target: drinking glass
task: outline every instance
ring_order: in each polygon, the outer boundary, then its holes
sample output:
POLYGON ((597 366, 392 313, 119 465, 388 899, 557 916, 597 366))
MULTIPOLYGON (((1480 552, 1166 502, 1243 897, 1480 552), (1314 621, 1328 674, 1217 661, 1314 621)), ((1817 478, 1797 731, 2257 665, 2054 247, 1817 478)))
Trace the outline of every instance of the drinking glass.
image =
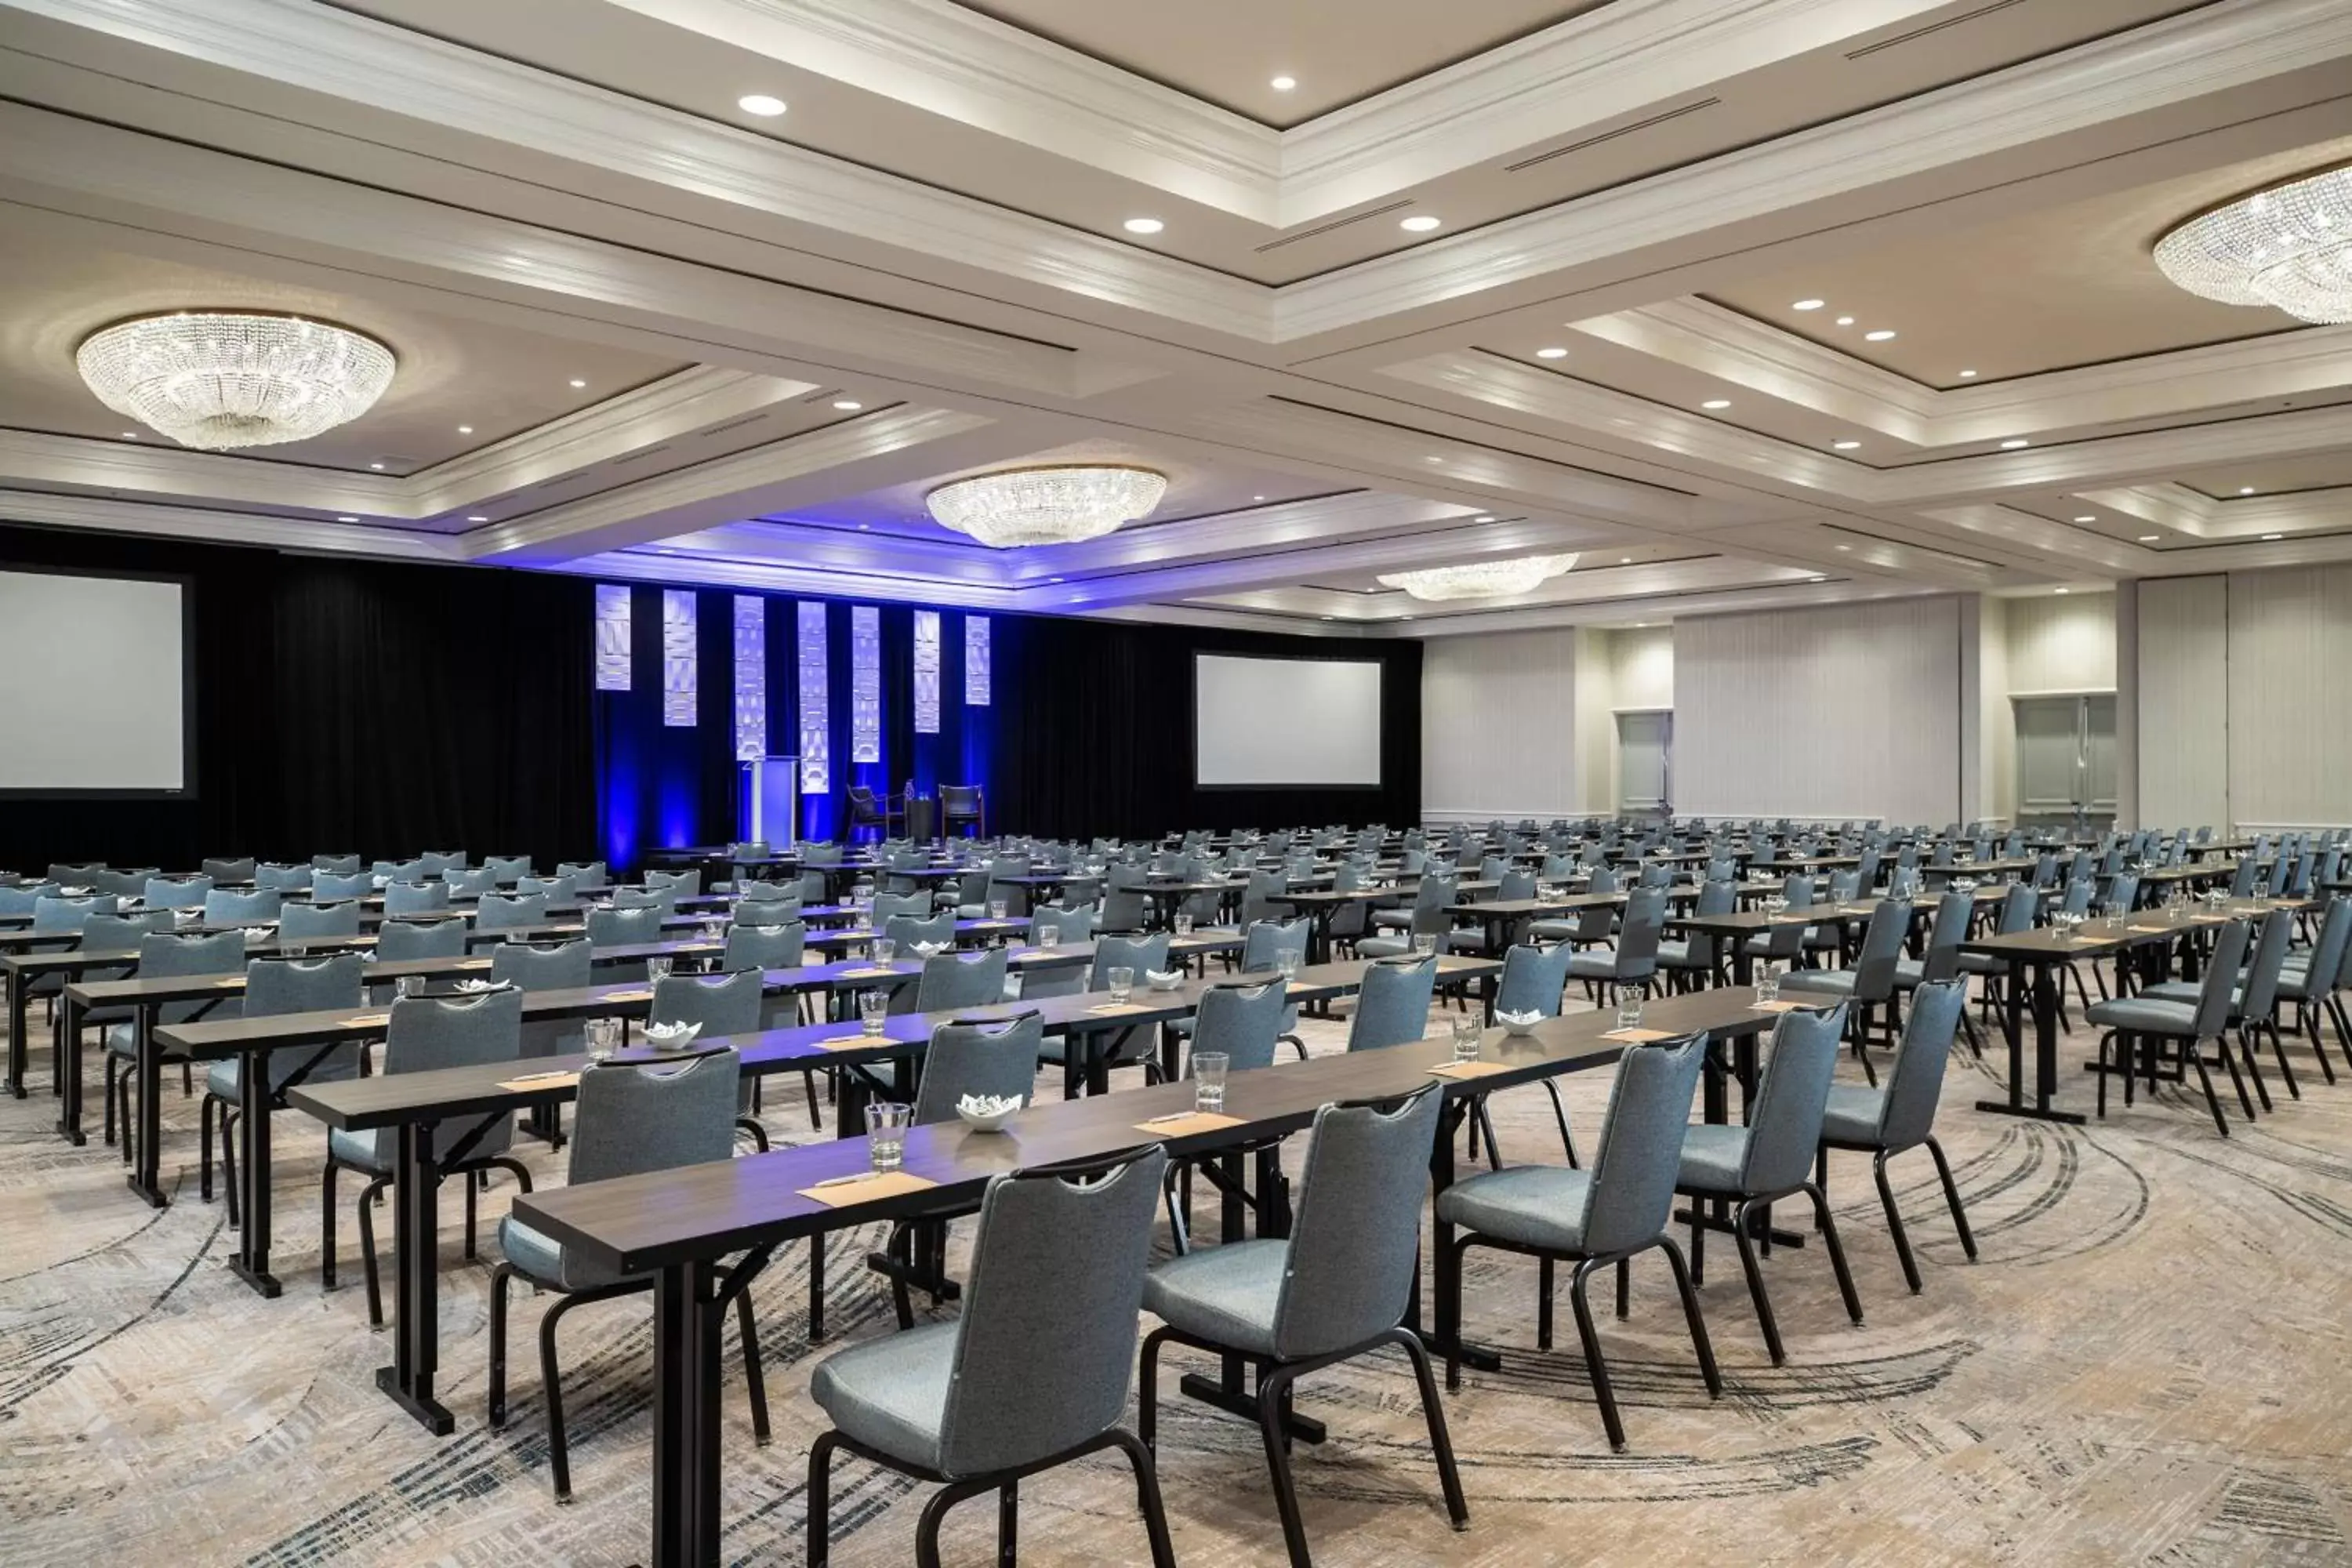
POLYGON ((1036 945, 1042 947, 1052 947, 1058 944, 1061 933, 1057 925, 1051 923, 1040 923, 1034 928, 1034 940, 1036 945))
POLYGON ((413 998, 421 994, 425 980, 424 976, 412 974, 401 976, 395 981, 395 997, 404 999, 413 998))
POLYGON ((1004 921, 1009 916, 1009 900, 997 900, 989 901, 989 917, 992 921, 1004 921))
POLYGON ((1228 1054, 1216 1052, 1201 1052, 1192 1057, 1192 1068, 1195 1086, 1196 1111, 1209 1114, 1221 1113, 1224 1103, 1229 1061, 1228 1054))
POLYGON ((673 961, 667 957, 651 957, 646 960, 646 973, 649 984, 656 984, 670 975, 673 961))
POLYGON ((1457 1064, 1475 1061, 1480 1054, 1483 1032, 1480 1020, 1473 1015, 1456 1016, 1451 1022, 1453 1058, 1457 1064))
POLYGON ((898 1170, 903 1163, 906 1133, 911 1120, 912 1107, 905 1103, 886 1101, 868 1104, 865 1112, 868 1132, 871 1165, 877 1175, 898 1170))
POLYGON ((857 993, 857 1007, 864 1032, 868 1037, 878 1037, 883 1033, 888 1001, 888 994, 880 989, 867 989, 857 993))
POLYGON ((1277 950, 1275 962, 1276 971, 1286 983, 1294 978, 1300 964, 1301 955, 1297 949, 1286 947, 1277 950))
POLYGON ((1186 913, 1177 913, 1173 919, 1174 933, 1180 937, 1188 936, 1192 933, 1194 924, 1193 917, 1186 913))
POLYGON ((300 961, 306 957, 309 950, 307 944, 289 942, 281 943, 281 954, 289 960, 300 961))
POLYGON ((592 1065, 602 1066, 611 1058, 617 1047, 621 1029, 620 1020, 614 1018, 596 1018, 586 1021, 584 1027, 584 1046, 592 1065))
POLYGON ((871 941, 869 951, 873 963, 877 965, 887 965, 893 961, 896 952, 895 940, 885 937, 877 937, 871 941))
POLYGON ((1780 977, 1778 963, 1767 962, 1758 963, 1755 973, 1755 999, 1760 1005, 1778 1001, 1780 977))
POLYGON ((1111 1002, 1114 1005, 1126 1004, 1131 993, 1133 978, 1133 969, 1122 966, 1108 969, 1106 975, 1107 984, 1111 1002))
POLYGON ((725 938, 726 931, 725 922, 716 919, 710 919, 704 921, 701 931, 704 942, 715 944, 722 943, 725 938))
POLYGON ((1412 951, 1416 956, 1425 957, 1434 955, 1436 940, 1433 934, 1415 934, 1412 940, 1412 951))
POLYGON ((1640 1027, 1643 1013, 1643 998, 1640 991, 1621 991, 1617 1005, 1616 1026, 1620 1031, 1630 1031, 1640 1027))

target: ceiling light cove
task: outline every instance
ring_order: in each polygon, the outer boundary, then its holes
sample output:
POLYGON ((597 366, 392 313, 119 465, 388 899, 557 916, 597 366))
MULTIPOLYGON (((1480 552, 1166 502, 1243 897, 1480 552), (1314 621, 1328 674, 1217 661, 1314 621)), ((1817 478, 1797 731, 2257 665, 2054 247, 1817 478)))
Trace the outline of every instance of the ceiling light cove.
POLYGON ((1511 560, 1475 563, 1381 574, 1377 579, 1382 585, 1401 589, 1418 600, 1439 602, 1511 595, 1529 592, 1547 579, 1570 572, 1579 557, 1574 553, 1528 556, 1511 560))
POLYGON ((1405 231, 1414 233, 1425 233, 1435 229, 1440 226, 1442 221, 1438 216, 1428 215, 1418 215, 1402 219, 1399 226, 1405 231))
POLYGON ((1167 477, 1153 470, 1127 466, 1070 465, 1006 470, 950 482, 928 493, 925 506, 940 523, 996 549, 1072 543, 1100 537, 1149 514, 1166 494, 1167 477))
POLYGON ((772 118, 785 114, 788 105, 782 99, 764 94, 750 94, 738 99, 738 107, 744 112, 764 118, 772 118))
POLYGON ((392 383, 397 361, 388 345, 346 327, 289 316, 228 310, 184 310, 123 321, 89 335, 77 349, 77 368, 89 389, 107 405, 194 449, 220 450, 302 440, 347 423, 370 409, 392 383))
POLYGON ((1163 221, 1155 217, 1139 216, 1124 220, 1122 226, 1129 233, 1142 236, 1155 235, 1162 232, 1165 226, 1163 221))

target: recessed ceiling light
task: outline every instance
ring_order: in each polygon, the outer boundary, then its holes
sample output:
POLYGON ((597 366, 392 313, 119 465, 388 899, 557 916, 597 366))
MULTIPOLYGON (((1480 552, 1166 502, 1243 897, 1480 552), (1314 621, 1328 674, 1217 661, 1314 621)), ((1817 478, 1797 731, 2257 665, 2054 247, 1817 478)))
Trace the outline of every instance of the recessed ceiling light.
POLYGON ((355 516, 337 516, 336 521, 340 523, 357 523, 360 520, 355 516))
POLYGON ((2242 496, 2250 496, 2255 493, 2253 487, 2241 487, 2237 492, 2242 496))
POLYGON ((786 112, 787 105, 783 100, 767 94, 750 94, 738 99, 739 109, 748 113, 762 117, 776 117, 786 112))
POLYGON ((1537 357, 1549 360, 1554 360, 1567 357, 1569 352, 1565 347, 1544 347, 1537 352, 1537 357))
POLYGON ((121 433, 121 439, 135 440, 140 438, 139 434, 134 431, 124 431, 121 433))
POLYGON ((1838 543, 1833 547, 1840 552, 1850 552, 1852 548, 1851 544, 1838 543))
POLYGON ((373 462, 369 465, 372 470, 381 471, 384 469, 385 466, 383 462, 373 462))
POLYGON ((1835 324, 1841 326, 1851 326, 1855 324, 1855 318, 1849 316, 1842 316, 1836 319, 1835 324))
POLYGON ((1254 502, 1264 502, 1267 498, 1264 495, 1254 495, 1252 499, 1254 502))
POLYGON ((1433 230, 1439 226, 1442 220, 1435 216, 1419 215, 1401 220, 1400 227, 1405 231, 1418 233, 1433 230))
POLYGON ((1165 226, 1163 221, 1153 217, 1140 216, 1125 220, 1122 226, 1127 232, 1138 235, 1154 235, 1161 232, 1165 226))
POLYGON ((1893 330, 1879 329, 1865 333, 1865 340, 1871 342, 1884 342, 1895 339, 1898 334, 1893 330))
POLYGON ((2023 448, 2031 445, 2028 440, 2021 438, 2016 438, 2003 441, 2000 445, 2001 449, 2010 450, 2023 448))
POLYGON ((2073 517, 2072 521, 2078 524, 2087 524, 2094 523, 2097 521, 2095 516, 2087 515, 2073 517))
POLYGON ((865 405, 856 399, 835 399, 832 405, 835 409, 846 412, 853 412, 861 410, 865 405))
POLYGON ((1425 462, 1432 464, 1442 464, 1444 460, 1442 456, 1433 455, 1425 458, 1425 462))
POLYGON ((862 521, 857 524, 859 531, 867 531, 871 525, 862 521))
POLYGON ((1048 579, 1049 583, 1055 584, 1060 584, 1064 582, 1065 578, 1061 576, 1053 576, 1048 579))
POLYGON ((1822 575, 1811 575, 1805 579, 1808 583, 1818 584, 1826 582, 1826 577, 1822 575))
POLYGON ((1833 449, 1843 451, 1856 449, 1862 445, 1861 441, 1854 439, 1844 439, 1832 442, 1833 449))
POLYGON ((1978 377, 1979 372, 1973 369, 1963 369, 1958 374, 1960 379, 1971 379, 1978 377))
POLYGON ((569 381, 569 385, 574 389, 584 389, 588 384, 584 379, 575 378, 569 381))
POLYGON ((1622 557, 1619 563, 1621 564, 1628 564, 1632 563, 1633 558, 1629 557, 1622 557))
POLYGON ((457 427, 458 433, 464 435, 471 435, 474 431, 474 426, 462 425, 457 427))
POLYGON ((2160 535, 2138 536, 2138 542, 2155 542, 2159 541, 2160 535))
POLYGON ((2283 539, 2283 533, 2272 532, 2262 535, 2263 540, 2269 542, 2274 542, 2283 539))
POLYGON ((2061 586, 2053 590, 2056 595, 2068 595, 2070 591, 2067 587, 2061 586))
POLYGON ((467 517, 466 521, 470 523, 485 523, 491 520, 485 514, 471 514, 467 517))
POLYGON ((1496 521, 1496 517, 1490 514, 1477 514, 1470 520, 1475 523, 1492 523, 1496 521))
POLYGON ((1296 79, 1288 75, 1277 75, 1271 79, 1269 85, 1274 90, 1286 92, 1294 89, 1297 85, 1296 79))
POLYGON ((1703 409, 1713 411, 1726 409, 1731 406, 1729 399, 1718 399, 1706 400, 1701 405, 1703 409))
POLYGON ((1800 311, 1811 311, 1823 308, 1825 301, 1820 299, 1807 299, 1793 302, 1791 308, 1800 311))

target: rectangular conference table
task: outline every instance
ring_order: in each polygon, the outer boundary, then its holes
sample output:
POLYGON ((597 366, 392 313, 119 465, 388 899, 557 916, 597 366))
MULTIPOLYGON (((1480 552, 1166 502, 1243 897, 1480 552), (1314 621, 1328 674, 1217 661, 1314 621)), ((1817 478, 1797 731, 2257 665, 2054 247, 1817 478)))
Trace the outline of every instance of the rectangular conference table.
MULTIPOLYGON (((1224 1106, 1231 1125, 1176 1137, 1146 1123, 1192 1106, 1192 1088, 1181 1082, 1028 1108, 1003 1134, 977 1134, 956 1123, 912 1129, 906 1141, 904 1171, 933 1184, 911 1194, 826 1205, 804 1195, 816 1183, 866 1169, 870 1157, 864 1137, 519 1196, 514 1212, 524 1224, 611 1267, 655 1276, 654 1491, 650 1563, 660 1568, 698 1567, 720 1561, 719 1291, 719 1259, 748 1252, 732 1280, 756 1273, 781 1245, 826 1232, 976 1202, 991 1178, 1016 1170, 1103 1157, 1156 1142, 1174 1154, 1213 1157, 1305 1129, 1326 1102, 1398 1097, 1436 1085, 1448 1103, 1431 1152, 1433 1187, 1450 1185, 1462 1121, 1474 1100, 1502 1089, 1613 1064, 1627 1047, 1606 1037, 1614 1018, 1599 1012, 1552 1019, 1522 1039, 1488 1030, 1475 1077, 1450 1078, 1451 1043, 1433 1039, 1378 1050, 1328 1056, 1231 1075, 1224 1106)), ((1644 1026, 1751 1041, 1778 1017, 1753 1010, 1748 997, 1718 990, 1654 1002, 1644 1026)), ((1437 1321, 1427 1337, 1442 1351, 1457 1328, 1444 1312, 1453 1292, 1449 1226, 1438 1224, 1435 1248, 1437 1321)), ((1281 1205, 1261 1213, 1262 1234, 1281 1234, 1281 1205)), ((1227 1238, 1239 1239, 1241 1210, 1228 1207, 1227 1238)), ((1223 1393, 1187 1379, 1186 1393, 1223 1393)), ((1418 1280, 1409 1322, 1420 1323, 1418 1280)))
MULTIPOLYGON (((1307 915, 1310 921, 1307 956, 1310 963, 1328 962, 1331 949, 1329 929, 1336 910, 1351 904, 1376 905, 1414 898, 1418 883, 1417 876, 1391 886, 1349 889, 1300 889, 1267 894, 1267 901, 1287 905, 1307 915)), ((1467 879, 1455 881, 1456 898, 1475 902, 1474 895, 1493 892, 1501 886, 1496 879, 1467 879)))
MULTIPOLYGON (((288 1102, 342 1131, 397 1128, 399 1150, 394 1183, 396 1306, 394 1365, 378 1370, 378 1386, 428 1429, 442 1435, 453 1429, 454 1419, 433 1394, 437 1358, 437 1186, 439 1168, 461 1157, 478 1132, 439 1150, 430 1131, 436 1123, 478 1118, 482 1126, 510 1111, 574 1099, 584 1056, 565 1056, 291 1087, 288 1102)), ((1192 1016, 1212 983, 1190 980, 1171 992, 1136 992, 1127 1006, 1113 1005, 1104 993, 1084 993, 1023 1003, 887 1017, 879 1037, 841 1023, 803 1026, 726 1039, 740 1055, 740 1071, 757 1075, 814 1068, 888 1064, 897 1078, 897 1092, 911 1099, 913 1072, 939 1024, 976 1017, 1012 1017, 1034 1011, 1047 1030, 1064 1035, 1066 1079, 1085 1081, 1093 1092, 1073 1105, 1127 1102, 1130 1093, 1109 1094, 1103 1043, 1107 1036, 1192 1016)), ((1368 963, 1302 968, 1291 980, 1289 993, 1300 1002, 1328 1000, 1360 989, 1368 963)), ((1441 980, 1452 985, 1492 978, 1501 966, 1486 959, 1442 959, 1441 980)), ((845 1073, 839 1104, 841 1144, 864 1142, 845 1136, 864 1121, 856 1076, 845 1073)), ((812 1339, 823 1333, 821 1274, 813 1273, 810 1302, 812 1339)), ((635 1051, 615 1058, 633 1061, 681 1060, 697 1054, 635 1051)), ((696 1042, 705 1051, 722 1042, 696 1042)))

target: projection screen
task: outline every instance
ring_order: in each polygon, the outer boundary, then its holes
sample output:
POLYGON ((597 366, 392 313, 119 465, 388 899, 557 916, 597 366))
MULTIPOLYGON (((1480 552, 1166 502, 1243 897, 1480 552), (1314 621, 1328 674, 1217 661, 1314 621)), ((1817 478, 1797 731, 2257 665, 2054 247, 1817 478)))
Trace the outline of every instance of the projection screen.
POLYGON ((1307 658, 1266 658, 1195 654, 1194 754, 1196 787, 1379 787, 1381 783, 1381 665, 1377 661, 1307 658))
POLYGON ((190 720, 187 587, 184 581, 0 568, 0 795, 183 795, 190 788, 190 720))

